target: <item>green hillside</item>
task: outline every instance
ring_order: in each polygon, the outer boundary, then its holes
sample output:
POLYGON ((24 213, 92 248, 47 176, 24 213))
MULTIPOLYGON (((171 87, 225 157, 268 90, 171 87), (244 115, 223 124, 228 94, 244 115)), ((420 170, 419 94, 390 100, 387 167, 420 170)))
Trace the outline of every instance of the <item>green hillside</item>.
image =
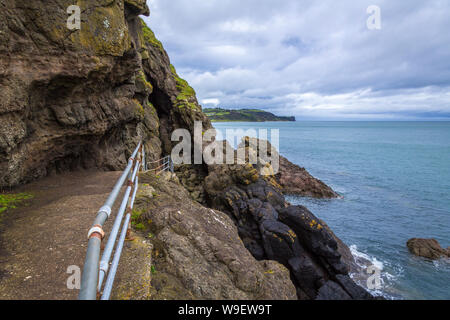
POLYGON ((202 111, 214 122, 255 122, 278 121, 296 121, 295 117, 283 117, 277 116, 269 112, 264 111, 256 109, 248 109, 232 110, 217 108, 207 108, 202 111))

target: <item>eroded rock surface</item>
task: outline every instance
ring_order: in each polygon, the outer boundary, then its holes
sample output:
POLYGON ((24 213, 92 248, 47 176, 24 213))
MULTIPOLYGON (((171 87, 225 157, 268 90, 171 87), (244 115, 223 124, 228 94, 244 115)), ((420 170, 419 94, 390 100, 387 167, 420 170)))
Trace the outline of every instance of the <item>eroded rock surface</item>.
POLYGON ((39 178, 55 171, 59 172, 79 168, 121 169, 131 151, 140 139, 147 141, 147 147, 156 154, 160 154, 159 131, 159 121, 153 108, 146 100, 152 89, 150 85, 146 86, 142 81, 141 58, 136 49, 136 40, 133 32, 138 14, 149 14, 145 1, 79 1, 82 12, 82 30, 69 30, 66 25, 68 17, 66 10, 74 1, 60 0, 45 1, 1 0, 0 5, 0 97, 0 182, 0 186, 12 186, 39 178))
POLYGON ((323 182, 320 180, 314 177, 305 169, 291 162, 283 156, 280 156, 280 168, 279 173, 275 176, 278 182, 282 187, 283 194, 305 196, 317 198, 336 198, 340 196, 323 182))
POLYGON ((139 140, 145 141, 150 159, 157 159, 171 150, 170 134, 174 128, 192 129, 194 120, 202 121, 206 129, 211 123, 201 111, 192 88, 178 76, 161 44, 139 16, 150 14, 145 0, 78 1, 81 11, 81 30, 71 30, 67 28, 67 8, 75 3, 68 0, 1 0, 0 5, 0 130, 0 187, 19 185, 52 173, 82 168, 99 168, 109 170, 121 170, 139 140))
POLYGON ((450 248, 445 249, 441 247, 438 241, 434 239, 424 239, 415 238, 408 240, 407 245, 410 252, 415 255, 433 260, 436 260, 442 258, 450 258, 450 248))
POLYGON ((279 154, 277 150, 268 141, 255 138, 245 137, 239 147, 240 148, 244 148, 246 152, 246 159, 252 159, 253 156, 258 161, 257 168, 260 169, 271 159, 277 158, 279 162, 278 171, 274 176, 275 180, 280 186, 283 194, 290 195, 295 195, 318 198, 336 198, 340 196, 328 186, 320 180, 310 175, 307 170, 291 162, 287 159, 279 154))
POLYGON ((189 193, 182 187, 177 178, 168 173, 159 178, 149 173, 141 176, 143 187, 137 198, 136 208, 139 217, 135 219, 146 225, 151 234, 150 240, 154 247, 153 261, 155 268, 152 278, 152 299, 296 299, 295 288, 290 280, 289 271, 282 265, 274 261, 257 261, 246 249, 238 235, 237 229, 233 222, 225 213, 204 207, 191 199, 189 193))
POLYGON ((256 168, 251 165, 209 165, 208 170, 209 174, 205 180, 205 188, 209 205, 228 214, 238 227, 239 234, 246 247, 256 259, 261 260, 267 259, 278 261, 290 269, 293 281, 296 286, 298 299, 372 299, 371 295, 352 281, 349 276, 350 270, 357 267, 348 247, 336 237, 326 224, 311 213, 307 208, 300 206, 291 206, 286 202, 276 181, 271 177, 261 176, 256 168))

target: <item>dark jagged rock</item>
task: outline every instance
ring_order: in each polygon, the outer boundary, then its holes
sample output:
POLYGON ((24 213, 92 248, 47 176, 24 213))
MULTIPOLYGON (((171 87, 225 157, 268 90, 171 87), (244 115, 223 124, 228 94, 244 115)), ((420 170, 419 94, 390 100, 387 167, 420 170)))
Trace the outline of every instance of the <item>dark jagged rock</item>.
POLYGON ((371 299, 373 298, 368 292, 358 285, 347 275, 342 275, 338 274, 340 275, 336 275, 336 282, 340 283, 342 286, 350 296, 354 299, 362 300, 367 299, 371 299))
POLYGON ((288 226, 273 219, 266 219, 259 225, 262 238, 262 242, 268 259, 278 261, 287 266, 290 258, 296 256, 301 250, 296 235, 288 226))
POLYGON ((351 300, 352 298, 344 289, 335 282, 330 280, 331 281, 328 281, 320 288, 316 297, 316 300, 351 300))
POLYGON ((450 258, 450 250, 442 248, 437 240, 433 239, 422 239, 415 238, 408 240, 407 245, 410 252, 415 255, 433 260, 448 257, 450 258))
POLYGON ((301 242, 308 250, 313 252, 319 256, 327 265, 327 269, 332 268, 334 272, 341 274, 347 274, 349 271, 345 263, 341 260, 341 256, 338 250, 337 243, 328 231, 328 227, 321 220, 316 217, 308 210, 304 207, 300 206, 290 206, 279 211, 279 220, 291 227, 298 236, 301 242))
POLYGON ((326 277, 326 272, 316 263, 313 260, 305 251, 300 256, 289 259, 289 266, 295 279, 297 284, 303 292, 305 292, 309 299, 314 299, 317 295, 317 290, 324 285, 326 277))

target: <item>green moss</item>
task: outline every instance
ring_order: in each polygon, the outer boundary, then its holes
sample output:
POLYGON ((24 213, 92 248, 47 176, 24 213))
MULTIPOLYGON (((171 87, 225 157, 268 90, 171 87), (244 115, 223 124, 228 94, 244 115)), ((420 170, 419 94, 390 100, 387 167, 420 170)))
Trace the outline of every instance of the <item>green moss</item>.
POLYGON ((157 117, 158 116, 157 113, 156 109, 151 102, 147 102, 147 107, 151 112, 153 115, 157 117))
MULTIPOLYGON (((170 66, 172 74, 176 82, 176 85, 179 92, 176 98, 175 105, 180 108, 187 107, 193 109, 199 109, 195 98, 196 94, 194 89, 189 85, 187 81, 178 76, 175 67, 172 65, 170 66)), ((142 30, 144 43, 152 46, 160 50, 160 51, 164 51, 163 45, 155 36, 152 30, 147 26, 145 22, 141 19, 142 30)))
POLYGON ((132 212, 131 220, 134 222, 136 222, 140 221, 140 219, 143 213, 143 210, 138 210, 134 209, 132 212))
POLYGON ((136 105, 136 115, 138 118, 145 117, 145 112, 144 108, 137 99, 133 99, 133 101, 136 105))
MULTIPOLYGON (((131 47, 131 40, 128 33, 128 29, 125 22, 124 13, 119 3, 113 3, 108 6, 96 6, 87 14, 88 24, 83 24, 81 30, 71 33, 70 37, 73 43, 80 45, 82 48, 90 50, 99 55, 123 56, 124 52, 131 47)), ((81 7, 88 7, 88 5, 81 3, 81 7)), ((79 2, 85 2, 85 0, 79 2)))
POLYGON ((154 274, 156 273, 156 269, 154 265, 152 265, 151 268, 151 273, 154 274))
POLYGON ((154 33, 146 24, 142 18, 141 20, 141 24, 144 38, 145 42, 162 51, 164 51, 164 49, 162 43, 156 38, 154 33))
POLYGON ((18 194, 0 194, 0 213, 2 213, 10 209, 15 209, 22 201, 31 199, 34 197, 32 194, 26 193, 20 193, 18 194))
POLYGON ((137 81, 142 83, 147 89, 150 93, 153 92, 153 87, 151 83, 147 81, 146 75, 145 74, 143 70, 141 68, 137 74, 136 79, 137 81))
POLYGON ((133 227, 137 230, 142 231, 146 229, 145 225, 142 223, 132 223, 133 227))
POLYGON ((196 93, 194 89, 189 85, 187 81, 179 77, 174 66, 172 65, 170 66, 172 73, 172 74, 176 82, 179 93, 176 99, 176 105, 177 107, 182 108, 187 107, 193 109, 197 109, 198 107, 196 103, 194 102, 195 100, 196 93))
POLYGON ((143 231, 147 229, 147 227, 145 221, 143 221, 142 216, 144 212, 144 210, 138 210, 134 209, 132 212, 131 217, 131 223, 134 228, 135 229, 139 231, 143 231))

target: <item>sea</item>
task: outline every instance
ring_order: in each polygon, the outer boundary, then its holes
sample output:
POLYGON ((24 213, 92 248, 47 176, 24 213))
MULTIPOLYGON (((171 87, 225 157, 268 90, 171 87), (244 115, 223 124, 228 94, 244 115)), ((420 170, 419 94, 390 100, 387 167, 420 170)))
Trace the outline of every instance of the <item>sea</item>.
MULTIPOLYGON (((444 259, 433 261, 411 255, 405 245, 409 238, 434 238, 445 248, 450 246, 450 122, 370 122, 298 121, 294 122, 272 122, 256 123, 232 122, 214 123, 214 127, 225 135, 227 129, 256 129, 248 131, 251 135, 265 128, 275 140, 278 129, 280 153, 294 163, 305 168, 315 177, 323 181, 342 196, 338 199, 324 200, 288 195, 287 200, 293 204, 303 205, 328 224, 336 234, 350 247, 353 254, 370 260, 380 271, 381 282, 371 292, 389 299, 450 299, 450 261, 444 259)), ((235 146, 237 141, 229 141, 235 146)))

